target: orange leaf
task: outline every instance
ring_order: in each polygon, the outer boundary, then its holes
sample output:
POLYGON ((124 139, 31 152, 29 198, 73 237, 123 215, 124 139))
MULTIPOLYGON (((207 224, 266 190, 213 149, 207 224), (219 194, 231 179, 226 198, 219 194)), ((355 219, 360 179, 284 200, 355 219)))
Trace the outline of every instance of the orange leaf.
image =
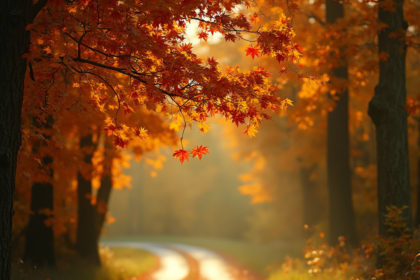
POLYGON ((198 157, 201 161, 202 155, 207 154, 209 154, 209 151, 207 147, 201 145, 199 146, 198 146, 192 150, 193 157, 198 157))
POLYGON ((117 129, 116 128, 114 125, 110 124, 110 125, 104 127, 104 129, 107 133, 108 136, 110 136, 115 133, 117 129))
POLYGON ((182 165, 184 161, 189 161, 189 155, 187 151, 183 149, 178 149, 180 150, 176 150, 173 154, 174 157, 179 159, 179 161, 180 161, 182 165))
POLYGON ((249 54, 252 58, 253 60, 254 58, 254 57, 259 55, 259 52, 257 48, 249 47, 248 47, 246 51, 246 55, 249 56, 249 54))

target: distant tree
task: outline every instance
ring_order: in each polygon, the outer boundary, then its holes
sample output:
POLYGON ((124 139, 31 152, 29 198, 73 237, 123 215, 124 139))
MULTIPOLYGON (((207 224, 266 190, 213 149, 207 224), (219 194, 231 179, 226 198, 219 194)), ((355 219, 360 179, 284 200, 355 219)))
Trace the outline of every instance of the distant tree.
MULTIPOLYGON (((48 219, 52 216, 53 210, 53 184, 52 182, 54 174, 53 165, 53 155, 49 149, 50 152, 45 152, 40 161, 39 168, 36 172, 43 173, 44 176, 40 176, 45 180, 37 180, 32 184, 31 191, 31 199, 30 212, 28 224, 25 230, 25 244, 24 261, 28 262, 32 265, 41 266, 46 264, 51 265, 55 265, 54 239, 53 229, 48 223, 48 219)), ((53 118, 49 115, 40 125, 39 120, 34 119, 34 126, 38 128, 43 128, 44 133, 40 134, 40 139, 33 144, 33 156, 38 157, 41 148, 48 151, 48 146, 51 135, 53 123, 53 118)))
POLYGON ((103 170, 100 179, 100 184, 99 188, 97 192, 96 211, 96 228, 95 228, 97 239, 98 241, 104 225, 106 220, 106 216, 108 212, 108 207, 109 201, 113 186, 113 180, 112 176, 113 162, 115 156, 115 152, 110 137, 105 136, 104 142, 103 163, 103 170))
MULTIPOLYGON (((348 85, 339 87, 338 93, 331 94, 331 98, 335 98, 335 105, 332 111, 328 112, 327 129, 327 181, 329 197, 329 240, 330 244, 335 245, 338 241, 338 237, 343 236, 347 238, 349 244, 357 246, 357 238, 352 197, 350 159, 349 110, 348 99, 348 85)), ((335 51, 337 54, 336 65, 331 71, 331 79, 341 80, 341 82, 348 83, 348 68, 344 50, 340 49, 335 51)), ((335 0, 326 0, 326 20, 327 24, 335 24, 339 20, 344 18, 344 9, 343 4, 335 0)), ((340 36, 336 37, 332 36, 332 40, 340 40, 340 36)), ((343 28, 335 33, 345 32, 343 28)))
POLYGON ((405 41, 407 26, 403 13, 403 0, 382 1, 378 1, 378 20, 382 27, 378 33, 378 53, 380 58, 379 67, 379 82, 375 89, 375 93, 369 104, 369 114, 376 127, 378 178, 378 199, 379 233, 386 236, 388 234, 385 222, 385 216, 388 207, 393 206, 399 207, 408 206, 403 212, 403 217, 408 227, 412 227, 409 176, 408 145, 407 127, 406 94, 406 50, 407 46, 405 41))
POLYGON ((93 190, 92 187, 92 178, 93 168, 92 159, 98 143, 94 143, 92 133, 90 133, 85 136, 81 136, 79 145, 83 155, 84 168, 78 171, 77 178, 77 202, 78 206, 76 244, 76 249, 80 255, 87 258, 97 264, 100 264, 100 261, 98 247, 98 237, 96 233, 95 224, 96 208, 92 201, 93 190))

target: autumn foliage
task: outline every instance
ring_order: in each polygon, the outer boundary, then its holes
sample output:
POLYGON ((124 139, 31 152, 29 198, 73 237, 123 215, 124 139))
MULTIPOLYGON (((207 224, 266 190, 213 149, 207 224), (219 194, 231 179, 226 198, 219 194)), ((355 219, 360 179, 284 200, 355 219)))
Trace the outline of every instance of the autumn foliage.
POLYGON ((32 33, 29 51, 22 56, 28 61, 22 119, 22 146, 18 166, 15 227, 17 232, 24 232, 28 219, 41 214, 47 227, 53 226, 55 235, 74 242, 76 228, 81 226, 81 205, 93 210, 95 218, 90 222, 95 231, 100 231, 100 219, 107 214, 107 203, 110 193, 109 187, 115 188, 130 187, 130 178, 123 174, 122 168, 128 166, 127 149, 139 160, 145 153, 166 145, 181 146, 172 155, 182 163, 192 157, 200 160, 210 152, 207 147, 198 144, 188 152, 183 143, 185 128, 195 122, 203 132, 208 130, 207 119, 217 116, 227 119, 237 126, 245 124, 247 134, 254 137, 261 122, 272 114, 286 109, 291 100, 280 97, 278 85, 273 81, 270 72, 259 66, 251 70, 244 70, 237 66, 222 65, 214 58, 203 59, 194 52, 192 44, 186 39, 185 31, 192 22, 199 22, 197 36, 204 42, 211 36, 217 33, 230 42, 240 41, 245 42, 254 41, 244 55, 276 57, 279 62, 296 63, 300 55, 290 20, 282 16, 273 24, 257 25, 248 9, 250 3, 241 0, 223 1, 170 1, 61 1, 47 1, 32 24, 25 28, 32 33), (33 212, 29 210, 30 192, 36 182, 45 182, 54 187, 54 207, 33 212), (81 194, 81 184, 86 184, 85 191, 81 194))
POLYGON ((141 107, 168 115, 181 114, 185 126, 187 122, 204 123, 209 116, 220 115, 237 124, 259 124, 263 119, 268 118, 271 111, 278 111, 283 99, 279 97, 277 85, 271 83, 268 72, 259 67, 251 71, 243 71, 237 67, 222 68, 214 58, 204 60, 194 54, 191 44, 185 41, 185 27, 192 21, 199 21, 198 35, 204 41, 209 34, 220 33, 228 40, 233 41, 250 36, 257 41, 257 45, 250 49, 253 57, 259 53, 284 59, 296 60, 294 37, 290 22, 285 20, 273 25, 255 28, 245 14, 233 12, 236 5, 249 3, 237 0, 233 1, 142 1, 78 1, 70 3, 51 0, 38 17, 36 23, 27 27, 32 33, 31 51, 27 56, 31 66, 30 76, 36 83, 31 96, 37 96, 38 103, 44 102, 40 96, 50 95, 48 102, 35 107, 50 110, 61 108, 68 111, 75 107, 79 95, 87 99, 82 106, 91 105, 102 114, 102 125, 108 134, 113 136, 115 146, 126 147, 128 142, 145 134, 145 130, 137 123, 128 121, 128 116, 141 107))
MULTIPOLYGON (((139 161, 151 152, 158 154, 161 148, 170 147, 172 157, 183 167, 214 155, 211 149, 202 143, 189 143, 186 138, 190 129, 197 128, 204 135, 210 130, 210 121, 222 118, 237 160, 249 168, 238 179, 243 183, 238 189, 252 204, 247 231, 242 236, 257 241, 300 240, 307 236, 301 262, 290 259, 282 265, 286 273, 303 266, 310 276, 351 275, 360 279, 418 279, 419 247, 410 224, 400 216, 416 212, 409 207, 388 207, 385 214, 376 208, 378 198, 400 197, 380 193, 376 149, 381 142, 374 134, 378 127, 369 117, 368 110, 371 98, 384 87, 377 87, 377 80, 388 81, 381 71, 383 65, 400 66, 399 77, 407 80, 400 83, 400 101, 408 94, 406 105, 396 104, 403 125, 388 120, 410 136, 401 146, 404 153, 410 150, 410 167, 407 156, 403 158, 407 166, 404 174, 405 199, 419 187, 420 143, 419 50, 419 3, 415 0, 365 0, 361 1, 305 0, 79 0, 31 1, 42 6, 33 21, 25 27, 32 37, 23 56, 27 63, 21 119, 21 141, 16 174, 14 229, 16 242, 27 232, 28 219, 41 215, 44 219, 40 225, 54 230, 54 237, 71 249, 77 246, 77 234, 83 201, 94 214, 86 225, 95 231, 96 252, 103 223, 115 221, 108 213, 108 204, 112 189, 131 188, 131 178, 123 173, 133 157, 139 161), (335 197, 343 198, 351 213, 346 231, 355 238, 338 237, 327 246, 323 227, 336 225, 328 218, 344 209, 330 207, 335 188, 327 189, 331 177, 345 180, 337 188, 348 187, 342 197, 338 190, 335 197), (381 52, 377 36, 389 27, 379 20, 378 11, 390 16, 404 11, 404 28, 384 38, 402 46, 395 56, 407 53, 407 65, 395 63, 389 53, 381 52), (340 164, 330 159, 332 141, 338 132, 331 129, 333 113, 341 110, 342 124, 334 127, 343 135, 342 143, 333 143, 339 151, 344 151, 344 175, 329 168, 340 164), (31 192, 37 183, 48 184, 53 206, 31 211, 31 192), (377 233, 371 222, 380 216, 384 235, 372 240, 377 233), (198 46, 189 39, 191 26, 196 26, 193 32, 199 41, 198 46), (327 6, 336 8, 333 21, 329 16, 327 6), (367 241, 358 246, 356 232, 367 241), (81 184, 86 182, 87 190, 81 195, 81 184), (408 115, 408 128, 404 125, 408 115)), ((165 159, 158 155, 156 160, 146 159, 146 164, 152 167, 151 177, 155 177, 165 159)), ((420 190, 414 202, 420 210, 420 190)))

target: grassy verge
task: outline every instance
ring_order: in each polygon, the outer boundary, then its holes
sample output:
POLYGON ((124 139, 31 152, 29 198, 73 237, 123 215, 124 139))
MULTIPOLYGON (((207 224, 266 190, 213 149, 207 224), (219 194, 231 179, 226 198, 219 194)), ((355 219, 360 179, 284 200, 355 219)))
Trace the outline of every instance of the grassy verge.
POLYGON ((58 264, 56 268, 35 268, 22 264, 15 264, 12 268, 12 280, 100 280, 124 280, 138 276, 152 269, 156 266, 156 257, 150 253, 139 249, 123 248, 101 248, 101 254, 102 266, 98 267, 73 257, 66 261, 58 264))
POLYGON ((285 255, 298 255, 301 251, 298 245, 283 242, 267 243, 252 243, 244 241, 224 239, 214 238, 186 237, 169 236, 120 236, 116 237, 110 237, 104 238, 104 241, 139 241, 146 242, 169 243, 179 243, 199 246, 213 250, 233 259, 245 267, 263 276, 268 276, 270 272, 274 270, 277 265, 282 262, 285 255))
POLYGON ((300 270, 296 269, 285 273, 281 271, 274 273, 272 273, 268 279, 269 280, 347 280, 351 279, 349 275, 344 274, 335 274, 323 273, 319 275, 316 276, 308 274, 304 269, 300 270))

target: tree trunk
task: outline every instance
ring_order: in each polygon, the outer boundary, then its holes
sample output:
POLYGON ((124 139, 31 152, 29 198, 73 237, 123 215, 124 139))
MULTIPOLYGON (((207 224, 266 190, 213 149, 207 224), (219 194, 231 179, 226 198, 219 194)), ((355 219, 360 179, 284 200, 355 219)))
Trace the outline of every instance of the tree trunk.
POLYGON ((420 153, 419 155, 420 149, 420 119, 417 120, 418 129, 418 133, 419 133, 417 141, 418 149, 419 149, 417 159, 418 163, 417 170, 417 177, 418 175, 417 181, 418 179, 417 186, 417 194, 416 209, 414 225, 416 228, 420 227, 420 153))
POLYGON ((314 226, 320 219, 321 206, 317 199, 315 199, 316 195, 316 185, 310 178, 312 173, 316 168, 315 164, 308 167, 300 167, 300 176, 302 188, 302 198, 303 206, 302 204, 303 212, 303 224, 310 226, 314 226))
POLYGON ((20 135, 21 113, 26 65, 26 60, 21 57, 28 50, 30 37, 29 32, 25 30, 26 25, 31 22, 46 1, 39 1, 33 5, 31 0, 1 0, 0 5, 0 87, 1 92, 0 107, 0 279, 5 280, 10 279, 11 251, 11 242, 13 203, 13 196, 15 185, 15 175, 16 171, 17 155, 20 144, 20 135))
POLYGON ((52 227, 45 224, 45 221, 49 218, 49 214, 39 210, 53 210, 53 187, 51 183, 33 183, 31 194, 31 211, 32 211, 26 232, 26 243, 24 257, 25 262, 30 262, 30 263, 38 266, 49 265, 55 265, 54 240, 52 227))
MULTIPOLYGON (((356 246, 358 242, 355 227, 355 223, 352 197, 349 146, 348 111, 348 89, 347 86, 338 94, 339 99, 336 103, 334 110, 328 113, 327 142, 327 175, 329 198, 329 241, 332 246, 338 243, 338 237, 342 236, 346 237, 348 243, 353 246, 356 246)), ((326 20, 328 24, 333 24, 339 19, 344 17, 344 9, 342 4, 335 0, 326 0, 326 20)), ((332 78, 348 80, 348 76, 347 63, 344 57, 339 59, 340 64, 331 71, 332 78)))
POLYGON ((104 159, 104 168, 102 176, 101 181, 100 187, 97 193, 97 214, 96 218, 97 226, 97 239, 98 241, 105 221, 108 210, 108 205, 110 196, 112 189, 112 173, 113 151, 113 146, 110 141, 109 137, 105 136, 104 159))
MULTIPOLYGON (((96 226, 96 210, 95 205, 91 204, 92 190, 91 175, 93 171, 83 172, 84 173, 89 173, 86 179, 79 170, 78 176, 78 187, 77 191, 78 199, 78 218, 76 247, 79 254, 95 264, 100 264, 96 226)), ((80 146, 84 155, 84 161, 91 169, 92 163, 93 152, 95 148, 92 139, 92 133, 86 136, 80 138, 80 146)))
POLYGON ((375 93, 369 104, 369 114, 375 125, 376 129, 377 153, 378 197, 379 235, 388 235, 384 221, 384 216, 387 207, 393 205, 399 207, 407 206, 403 217, 410 228, 411 224, 411 211, 409 177, 408 144, 407 131, 407 114, 404 108, 406 104, 405 65, 406 53, 405 34, 407 26, 403 16, 403 0, 393 0, 395 11, 380 8, 383 1, 379 1, 378 20, 386 26, 378 34, 378 51, 380 55, 386 54, 387 58, 379 60, 379 82, 375 89, 375 93), (401 36, 389 36, 392 34, 398 34, 401 36))
MULTIPOLYGON (((34 182, 31 191, 31 213, 26 231, 26 240, 24 256, 25 261, 38 266, 49 265, 55 265, 54 242, 53 227, 46 224, 47 219, 51 216, 53 209, 53 186, 51 182, 34 182)), ((41 170, 38 172, 46 172, 51 181, 53 178, 53 171, 52 167, 53 157, 48 154, 43 156, 41 170)), ((41 124, 35 117, 33 122, 35 127, 46 129, 47 131, 51 131, 53 123, 53 118, 49 115, 46 120, 41 124)), ((34 154, 38 153, 39 149, 48 145, 47 140, 41 140, 34 144, 33 149, 34 154)), ((52 137, 47 133, 43 133, 44 139, 49 139, 52 137)))

